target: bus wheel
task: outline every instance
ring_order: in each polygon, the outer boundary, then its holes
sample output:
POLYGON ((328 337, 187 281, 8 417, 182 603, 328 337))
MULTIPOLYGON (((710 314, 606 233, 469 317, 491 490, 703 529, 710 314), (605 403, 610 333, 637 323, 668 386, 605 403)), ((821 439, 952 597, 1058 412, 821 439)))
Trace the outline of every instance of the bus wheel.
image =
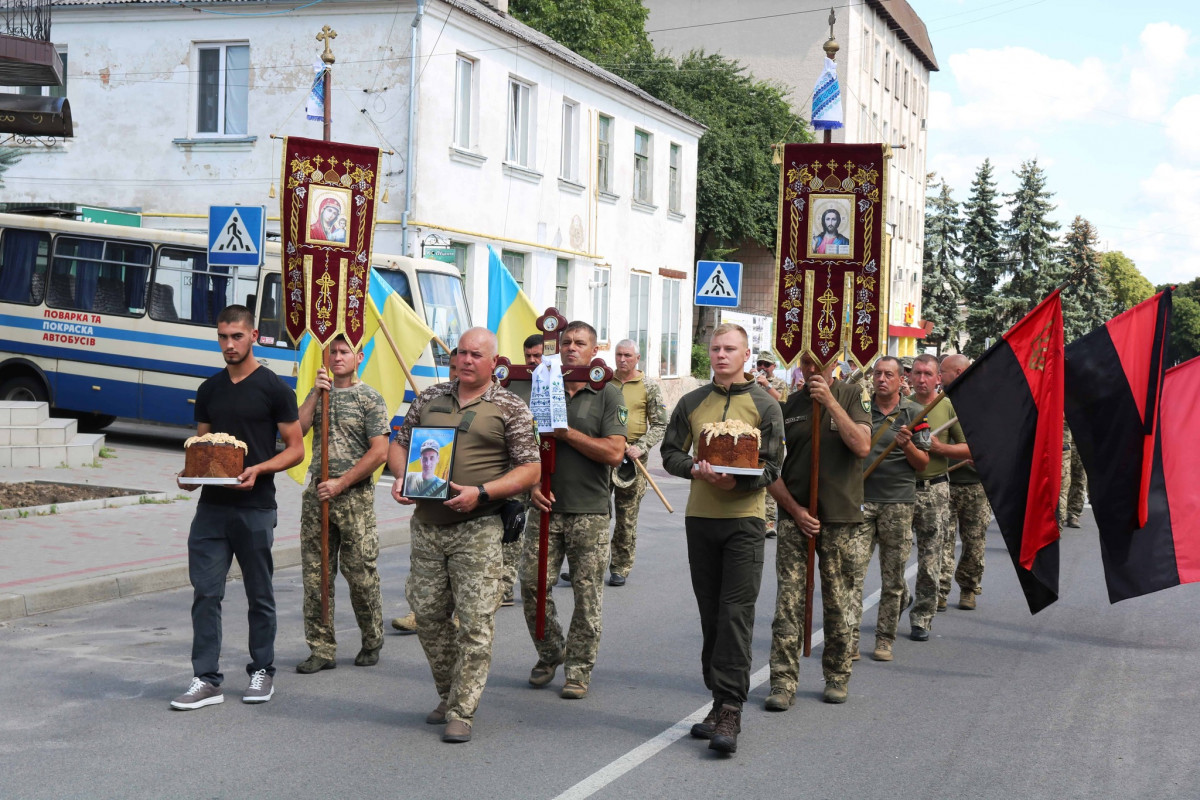
POLYGON ((77 415, 79 429, 83 432, 90 433, 99 432, 113 423, 117 418, 113 415, 94 413, 82 413, 77 415))
POLYGON ((0 384, 0 401, 23 401, 44 402, 49 400, 48 392, 42 381, 35 377, 27 376, 17 376, 9 379, 0 384))

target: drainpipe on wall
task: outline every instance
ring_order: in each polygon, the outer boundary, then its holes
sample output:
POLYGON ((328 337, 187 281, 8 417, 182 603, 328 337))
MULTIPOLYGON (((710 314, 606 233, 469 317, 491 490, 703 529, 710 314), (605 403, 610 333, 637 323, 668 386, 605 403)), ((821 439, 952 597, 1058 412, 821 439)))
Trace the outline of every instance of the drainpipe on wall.
POLYGON ((413 196, 415 145, 415 134, 417 117, 416 88, 419 61, 417 49, 420 25, 424 15, 425 0, 417 0, 417 10, 411 26, 410 45, 409 108, 407 134, 405 171, 405 204, 401 219, 401 254, 408 256, 408 229, 413 196))

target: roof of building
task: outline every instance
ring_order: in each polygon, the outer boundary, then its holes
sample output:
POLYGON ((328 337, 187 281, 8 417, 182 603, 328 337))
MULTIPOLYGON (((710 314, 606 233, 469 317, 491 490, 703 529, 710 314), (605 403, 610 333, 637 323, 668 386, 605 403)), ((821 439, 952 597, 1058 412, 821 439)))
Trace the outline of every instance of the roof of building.
MULTIPOLYGON (((705 125, 626 80, 606 70, 542 33, 497 10, 481 0, 437 0, 443 4, 484 22, 604 82, 614 86, 702 130, 707 130, 705 125)), ((141 5, 149 6, 241 4, 257 3, 262 0, 170 0, 52 0, 55 6, 141 5)), ((904 0, 888 0, 890 4, 904 0)))
POLYGON ((910 46, 931 71, 938 71, 939 69, 928 32, 925 24, 906 0, 867 0, 869 6, 876 10, 889 24, 892 30, 896 31, 901 40, 910 46))

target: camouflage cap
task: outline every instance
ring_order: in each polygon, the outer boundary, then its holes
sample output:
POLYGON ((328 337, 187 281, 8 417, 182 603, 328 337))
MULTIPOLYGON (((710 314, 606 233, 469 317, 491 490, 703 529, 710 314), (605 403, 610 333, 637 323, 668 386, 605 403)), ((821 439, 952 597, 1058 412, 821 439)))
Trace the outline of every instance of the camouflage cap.
POLYGON ((900 357, 901 366, 906 370, 912 370, 914 363, 914 358, 910 356, 900 357))
POLYGON ((776 363, 776 357, 770 350, 762 350, 757 354, 756 361, 773 363, 776 363))
POLYGON ((422 444, 420 450, 421 454, 427 450, 432 450, 440 453, 441 448, 438 442, 433 439, 427 439, 422 444))

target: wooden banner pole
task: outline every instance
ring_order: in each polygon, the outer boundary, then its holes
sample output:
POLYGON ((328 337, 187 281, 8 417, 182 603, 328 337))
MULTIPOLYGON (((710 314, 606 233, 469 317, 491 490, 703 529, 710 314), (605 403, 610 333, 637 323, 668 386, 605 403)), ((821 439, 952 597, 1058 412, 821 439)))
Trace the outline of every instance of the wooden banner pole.
MULTIPOLYGON (((864 481, 868 478, 884 459, 896 446, 896 442, 894 438, 893 440, 864 472, 864 481)), ((913 427, 923 421, 929 412, 946 397, 944 393, 939 393, 920 413, 912 422, 913 427)))

